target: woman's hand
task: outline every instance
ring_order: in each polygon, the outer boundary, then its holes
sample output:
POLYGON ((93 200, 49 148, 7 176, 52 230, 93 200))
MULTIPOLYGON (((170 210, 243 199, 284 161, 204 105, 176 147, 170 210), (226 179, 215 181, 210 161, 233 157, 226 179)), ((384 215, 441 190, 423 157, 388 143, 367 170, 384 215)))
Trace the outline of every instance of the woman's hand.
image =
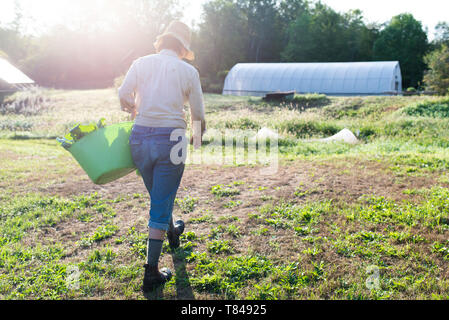
POLYGON ((131 103, 125 99, 120 98, 122 99, 120 99, 121 110, 130 113, 135 119, 136 111, 136 107, 134 103, 131 103))
POLYGON ((196 121, 192 123, 193 133, 193 134, 190 139, 190 144, 194 146, 194 149, 197 149, 201 147, 202 143, 202 139, 204 134, 206 130, 206 121, 204 120, 202 121, 196 121))
POLYGON ((134 120, 136 118, 137 112, 135 105, 131 104, 125 100, 123 99, 120 100, 121 104, 121 110, 126 112, 129 113, 130 113, 130 120, 134 120))
POLYGON ((193 135, 192 135, 190 139, 190 144, 194 146, 194 149, 197 149, 201 147, 202 143, 202 136, 197 137, 193 135))

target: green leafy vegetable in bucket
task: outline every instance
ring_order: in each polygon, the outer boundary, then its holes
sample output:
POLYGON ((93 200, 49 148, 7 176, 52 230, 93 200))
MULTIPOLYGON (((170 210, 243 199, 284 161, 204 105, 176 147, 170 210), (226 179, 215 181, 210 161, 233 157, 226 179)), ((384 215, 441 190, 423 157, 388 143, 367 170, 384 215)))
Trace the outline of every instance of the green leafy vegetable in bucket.
POLYGON ((102 118, 98 121, 97 126, 99 129, 104 127, 106 126, 106 122, 105 118, 102 118))
POLYGON ((98 123, 82 124, 78 124, 70 130, 70 132, 62 138, 57 138, 57 141, 61 143, 62 147, 69 149, 73 144, 81 139, 85 136, 101 128, 104 128, 106 122, 104 118, 101 118, 98 123))

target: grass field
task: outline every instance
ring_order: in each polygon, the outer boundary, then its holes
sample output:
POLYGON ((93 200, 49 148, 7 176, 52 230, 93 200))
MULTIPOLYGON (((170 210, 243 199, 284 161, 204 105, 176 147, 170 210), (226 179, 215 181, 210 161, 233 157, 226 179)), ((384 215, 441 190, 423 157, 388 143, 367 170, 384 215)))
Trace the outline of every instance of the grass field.
POLYGON ((102 186, 94 185, 67 151, 57 145, 55 137, 63 135, 77 122, 96 121, 103 116, 109 124, 127 120, 127 114, 120 111, 114 89, 85 91, 41 91, 42 107, 30 111, 15 109, 0 109, 0 299, 449 299, 449 127, 449 100, 439 97, 327 97, 318 95, 298 96, 292 104, 268 104, 257 98, 205 95, 208 127, 218 129, 259 129, 266 126, 280 133, 279 145, 280 157, 278 173, 268 177, 258 175, 258 165, 187 165, 173 215, 186 221, 186 231, 182 236, 181 247, 173 252, 165 243, 160 265, 170 267, 175 275, 164 288, 145 296, 140 291, 145 259, 149 199, 141 178, 133 173, 115 182, 102 186), (359 134, 360 144, 305 142, 311 138, 323 138, 338 132, 345 127, 359 134))

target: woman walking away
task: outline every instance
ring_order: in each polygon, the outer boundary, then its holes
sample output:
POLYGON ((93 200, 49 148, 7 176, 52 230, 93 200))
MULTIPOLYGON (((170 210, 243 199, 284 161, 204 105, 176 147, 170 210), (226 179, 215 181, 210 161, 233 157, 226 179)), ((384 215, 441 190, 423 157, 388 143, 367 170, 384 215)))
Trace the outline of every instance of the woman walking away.
MULTIPOLYGON (((193 136, 201 138, 205 130, 205 121, 203 95, 199 75, 196 69, 181 59, 194 60, 194 55, 190 48, 191 31, 188 26, 179 21, 173 21, 154 44, 157 54, 150 55, 137 59, 131 66, 119 91, 120 104, 123 110, 131 113, 135 121, 129 141, 133 159, 142 177, 151 199, 151 206, 149 216, 149 233, 147 245, 147 257, 142 290, 149 291, 171 279, 171 272, 167 267, 159 270, 158 264, 166 232, 171 249, 179 246, 179 237, 185 229, 182 219, 173 223, 172 212, 175 198, 184 170, 187 147, 185 132, 187 127, 184 111, 184 104, 189 101, 192 121, 193 136)), ((196 147, 201 143, 201 139, 195 142, 196 147)))

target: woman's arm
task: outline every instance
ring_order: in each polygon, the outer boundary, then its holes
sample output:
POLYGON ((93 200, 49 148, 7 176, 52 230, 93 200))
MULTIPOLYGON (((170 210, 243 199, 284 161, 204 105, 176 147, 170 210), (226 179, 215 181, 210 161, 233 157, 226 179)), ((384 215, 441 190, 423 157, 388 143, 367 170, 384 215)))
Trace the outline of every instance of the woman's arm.
POLYGON ((195 70, 194 76, 192 80, 192 85, 189 97, 189 101, 191 113, 193 135, 190 142, 192 144, 194 144, 195 148, 201 146, 203 134, 205 133, 206 129, 206 125, 203 94, 200 80, 199 73, 195 70))
POLYGON ((134 119, 136 114, 135 96, 135 92, 137 87, 137 61, 134 61, 127 73, 127 74, 121 86, 118 90, 119 97, 121 108, 124 111, 131 113, 132 118, 134 119))

